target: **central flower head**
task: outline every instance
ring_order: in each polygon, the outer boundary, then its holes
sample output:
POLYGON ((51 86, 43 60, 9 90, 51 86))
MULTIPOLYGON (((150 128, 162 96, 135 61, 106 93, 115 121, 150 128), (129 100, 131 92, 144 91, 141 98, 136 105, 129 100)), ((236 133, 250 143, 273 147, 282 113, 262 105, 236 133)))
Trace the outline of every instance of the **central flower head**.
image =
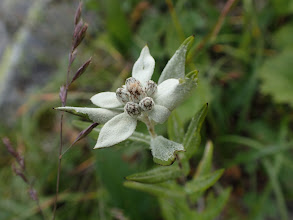
POLYGON ((130 100, 136 103, 140 103, 138 102, 145 97, 146 97, 146 94, 143 88, 141 83, 133 77, 129 77, 131 78, 126 79, 125 86, 127 91, 129 92, 130 96, 130 100))
POLYGON ((133 77, 129 77, 131 78, 126 79, 125 83, 126 84, 121 87, 123 88, 118 88, 116 91, 116 97, 118 101, 125 105, 124 109, 130 116, 134 117, 138 117, 143 112, 147 112, 152 110, 155 103, 154 102, 152 98, 152 96, 156 93, 157 89, 157 84, 151 80, 146 81, 144 87, 141 82, 133 77))

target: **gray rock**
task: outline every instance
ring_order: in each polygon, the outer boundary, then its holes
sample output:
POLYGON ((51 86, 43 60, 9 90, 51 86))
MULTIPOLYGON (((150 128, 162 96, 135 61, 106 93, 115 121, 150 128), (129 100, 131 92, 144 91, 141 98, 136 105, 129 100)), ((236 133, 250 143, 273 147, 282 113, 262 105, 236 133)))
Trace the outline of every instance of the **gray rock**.
POLYGON ((0 20, 0 61, 2 57, 6 47, 7 46, 9 41, 8 39, 9 39, 7 31, 4 23, 0 20))
POLYGON ((0 11, 2 23, 0 21, 0 71, 0 120, 5 123, 13 125, 16 119, 15 115, 17 110, 27 99, 31 94, 48 82, 56 71, 60 61, 67 58, 71 42, 71 37, 73 30, 73 19, 76 5, 72 5, 72 3, 60 1, 52 3, 48 0, 5 0, 0 3, 0 11), (4 28, 9 26, 9 32, 4 28))

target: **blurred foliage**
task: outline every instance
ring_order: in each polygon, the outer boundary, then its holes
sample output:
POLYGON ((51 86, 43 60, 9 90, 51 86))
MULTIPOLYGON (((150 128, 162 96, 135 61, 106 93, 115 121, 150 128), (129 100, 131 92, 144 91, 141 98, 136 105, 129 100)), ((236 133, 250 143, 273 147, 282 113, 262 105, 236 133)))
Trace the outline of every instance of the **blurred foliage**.
MULTIPOLYGON (((78 143, 63 156, 57 219, 213 219, 217 216, 221 219, 292 219, 293 189, 292 136, 293 76, 291 70, 293 55, 292 41, 293 27, 293 3, 289 0, 264 0, 256 1, 248 0, 236 1, 227 15, 219 33, 213 38, 209 38, 218 20, 226 1, 190 1, 186 0, 166 1, 113 0, 107 1, 84 0, 84 14, 95 13, 97 20, 86 20, 89 24, 89 32, 73 66, 78 67, 93 54, 93 61, 86 73, 71 86, 68 98, 68 105, 79 106, 91 106, 89 99, 94 93, 115 90, 130 75, 132 66, 143 46, 147 43, 156 62, 154 80, 157 80, 164 66, 185 37, 195 34, 195 42, 190 51, 186 73, 196 68, 200 70, 198 87, 194 92, 176 111, 174 118, 179 118, 185 131, 191 119, 204 103, 209 103, 209 111, 201 132, 202 142, 188 164, 192 173, 200 175, 201 171, 194 171, 204 166, 200 161, 204 154, 206 140, 213 140, 214 145, 212 165, 203 168, 214 172, 224 166, 225 171, 219 183, 215 184, 207 193, 195 195, 199 199, 195 208, 198 212, 188 212, 189 204, 182 198, 177 199, 166 197, 156 198, 123 186, 124 177, 150 169, 154 166, 150 153, 143 143, 131 142, 127 141, 112 149, 92 150, 95 139, 89 138, 78 143), (197 47, 204 41, 203 47, 197 47), (230 196, 228 187, 232 187, 230 196)), ((58 91, 65 79, 67 60, 65 55, 59 66, 59 70, 49 83, 27 100, 25 104, 18 109, 17 122, 13 128, 6 125, 0 125, 1 136, 8 136, 19 151, 23 152, 27 166, 28 176, 39 194, 41 207, 48 219, 52 216, 52 207, 55 189, 57 164, 57 154, 59 146, 59 114, 50 109, 60 105, 58 91)), ((0 196, 0 219, 40 219, 34 202, 29 199, 26 185, 13 174, 10 165, 13 161, 5 148, 0 147, 0 196)), ((64 148, 69 147, 81 129, 74 129, 72 122, 75 117, 66 114, 64 128, 64 148)), ((167 124, 158 127, 157 133, 167 136, 167 124)), ((137 131, 145 133, 147 129, 142 125, 138 125, 137 131)), ((131 188, 143 187, 135 185, 131 188)), ((175 134, 169 131, 169 135, 175 134)))

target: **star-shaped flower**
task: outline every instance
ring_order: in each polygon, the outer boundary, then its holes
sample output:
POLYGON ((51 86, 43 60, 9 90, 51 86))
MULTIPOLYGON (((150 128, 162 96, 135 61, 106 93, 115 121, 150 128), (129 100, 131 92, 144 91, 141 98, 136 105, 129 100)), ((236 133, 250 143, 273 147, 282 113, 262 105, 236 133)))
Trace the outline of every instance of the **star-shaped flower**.
POLYGON ((185 61, 188 45, 194 39, 187 39, 176 52, 164 69, 159 80, 158 86, 151 78, 154 71, 155 61, 151 55, 147 46, 143 48, 138 59, 135 63, 132 70, 132 77, 126 79, 125 84, 114 92, 104 92, 94 95, 91 99, 92 103, 101 108, 62 107, 56 109, 80 115, 100 124, 105 124, 101 130, 96 144, 94 149, 112 146, 125 140, 132 135, 136 128, 138 119, 146 124, 152 137, 151 146, 153 156, 160 160, 165 160, 174 159, 174 152, 184 150, 182 145, 166 139, 161 136, 157 136, 154 131, 154 123, 164 123, 168 118, 171 112, 184 98, 196 84, 195 78, 185 78, 185 61), (161 150, 156 145, 164 145, 161 150))

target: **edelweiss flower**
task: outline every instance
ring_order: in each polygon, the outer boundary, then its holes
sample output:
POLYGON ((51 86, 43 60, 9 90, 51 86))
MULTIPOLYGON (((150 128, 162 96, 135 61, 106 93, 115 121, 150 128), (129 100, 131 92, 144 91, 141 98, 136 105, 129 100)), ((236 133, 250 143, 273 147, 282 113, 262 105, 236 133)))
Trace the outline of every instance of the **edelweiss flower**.
POLYGON ((124 112, 116 116, 105 124, 101 131, 95 148, 99 148, 111 146, 128 138, 134 131, 137 124, 137 120, 140 120, 148 124, 150 119, 158 123, 164 123, 173 109, 168 109, 173 107, 163 99, 169 99, 169 103, 173 99, 171 98, 174 88, 179 83, 179 79, 168 79, 158 86, 151 79, 155 66, 155 62, 153 58, 150 54, 147 46, 145 46, 141 52, 140 57, 134 65, 132 73, 132 77, 128 78, 122 88, 118 88, 116 92, 105 92, 97 94, 90 99, 96 105, 102 108, 115 108, 124 107, 124 112), (113 138, 115 135, 117 131, 117 137, 113 138))
POLYGON ((123 141, 133 134, 137 124, 137 120, 144 122, 147 126, 152 137, 151 146, 153 155, 158 155, 158 149, 154 149, 152 145, 164 142, 169 151, 164 155, 159 158, 168 157, 176 151, 184 149, 182 145, 166 139, 161 136, 157 137, 154 131, 154 123, 164 123, 168 118, 172 110, 177 106, 196 83, 196 80, 185 77, 185 59, 189 40, 180 47, 168 63, 162 73, 158 85, 151 79, 155 66, 155 62, 149 51, 147 45, 143 48, 138 59, 135 63, 132 70, 132 77, 126 79, 125 84, 114 92, 104 92, 94 95, 91 99, 92 103, 101 108, 62 107, 56 109, 80 115, 100 124, 105 124, 101 130, 96 144, 94 149, 108 147, 123 141))

